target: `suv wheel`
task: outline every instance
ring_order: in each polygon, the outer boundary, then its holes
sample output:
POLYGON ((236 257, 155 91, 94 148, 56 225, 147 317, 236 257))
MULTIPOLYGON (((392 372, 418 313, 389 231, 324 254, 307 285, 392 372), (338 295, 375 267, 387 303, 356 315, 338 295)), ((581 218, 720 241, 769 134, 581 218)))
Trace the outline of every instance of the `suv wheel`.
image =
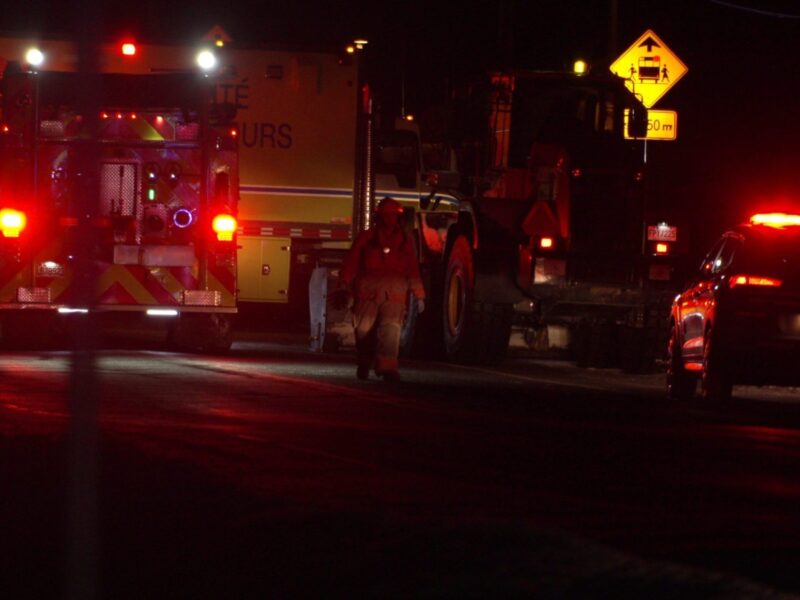
POLYGON ((724 403, 730 400, 733 386, 730 368, 715 336, 710 329, 704 338, 703 361, 703 368, 701 380, 701 393, 704 400, 716 403, 724 403))
POLYGON ((668 344, 667 369, 667 394, 669 399, 683 401, 689 401, 694 397, 697 381, 695 377, 685 369, 682 358, 680 337, 676 326, 673 326, 671 332, 668 344))

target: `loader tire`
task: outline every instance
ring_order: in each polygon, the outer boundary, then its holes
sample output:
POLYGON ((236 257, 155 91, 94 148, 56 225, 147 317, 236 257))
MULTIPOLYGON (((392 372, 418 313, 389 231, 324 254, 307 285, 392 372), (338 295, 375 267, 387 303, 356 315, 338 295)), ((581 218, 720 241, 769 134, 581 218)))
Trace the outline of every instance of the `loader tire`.
POLYGON ((506 356, 511 330, 513 313, 511 305, 498 304, 475 301, 474 296, 475 270, 471 245, 465 236, 460 235, 455 240, 449 252, 444 276, 442 300, 442 330, 445 359, 456 362, 494 364, 499 362, 506 356))

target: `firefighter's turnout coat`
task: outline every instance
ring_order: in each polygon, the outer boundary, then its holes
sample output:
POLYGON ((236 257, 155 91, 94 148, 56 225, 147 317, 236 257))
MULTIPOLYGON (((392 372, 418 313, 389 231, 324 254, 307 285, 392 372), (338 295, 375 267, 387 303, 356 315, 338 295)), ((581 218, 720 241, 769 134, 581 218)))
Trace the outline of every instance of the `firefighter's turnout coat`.
POLYGON ((379 224, 372 229, 362 232, 357 238, 346 257, 340 276, 341 285, 351 288, 355 298, 354 321, 360 366, 371 366, 374 358, 375 371, 379 373, 397 372, 400 333, 406 309, 406 301, 410 291, 416 299, 424 299, 425 293, 421 280, 418 262, 412 242, 399 226, 389 227, 379 224))

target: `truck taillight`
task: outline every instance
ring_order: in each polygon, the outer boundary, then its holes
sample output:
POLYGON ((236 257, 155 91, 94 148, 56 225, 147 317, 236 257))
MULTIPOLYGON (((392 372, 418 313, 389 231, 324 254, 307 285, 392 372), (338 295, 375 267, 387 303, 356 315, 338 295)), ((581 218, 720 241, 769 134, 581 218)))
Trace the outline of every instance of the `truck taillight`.
POLYGON ((11 209, 2 209, 0 212, 0 232, 7 238, 18 238, 22 230, 25 229, 27 222, 26 216, 23 212, 11 209))
POLYGON ((734 288, 740 286, 780 287, 782 285, 782 281, 774 278, 760 276, 746 275, 735 275, 730 277, 729 284, 730 288, 734 288))
POLYGON ((234 233, 237 231, 238 225, 236 218, 231 215, 225 214, 220 214, 215 216, 212 222, 212 228, 216 235, 218 241, 232 241, 234 233))

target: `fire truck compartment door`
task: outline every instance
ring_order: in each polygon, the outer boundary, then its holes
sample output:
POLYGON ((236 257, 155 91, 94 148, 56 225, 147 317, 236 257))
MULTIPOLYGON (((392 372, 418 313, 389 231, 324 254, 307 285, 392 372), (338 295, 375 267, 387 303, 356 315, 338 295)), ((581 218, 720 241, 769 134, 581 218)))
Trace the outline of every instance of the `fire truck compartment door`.
POLYGON ((114 264, 125 265, 135 265, 169 267, 192 267, 196 261, 195 248, 189 245, 177 246, 155 245, 142 246, 118 244, 114 246, 114 264))
POLYGON ((239 299, 243 301, 264 302, 277 302, 284 303, 288 302, 288 297, 291 249, 291 238, 266 238, 241 236, 239 240, 238 271, 239 299))

